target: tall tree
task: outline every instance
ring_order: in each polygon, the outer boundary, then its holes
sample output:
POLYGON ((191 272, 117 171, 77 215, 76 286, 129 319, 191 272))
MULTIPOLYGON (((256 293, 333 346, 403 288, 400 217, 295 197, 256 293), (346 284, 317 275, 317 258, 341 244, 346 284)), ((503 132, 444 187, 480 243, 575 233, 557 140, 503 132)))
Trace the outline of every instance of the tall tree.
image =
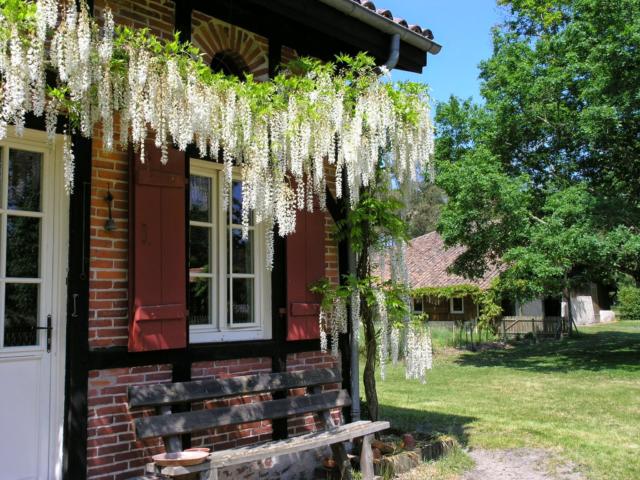
POLYGON ((469 248, 454 266, 458 272, 473 276, 483 272, 487 262, 500 258, 511 268, 503 275, 512 288, 533 287, 519 295, 566 290, 569 281, 607 278, 615 268, 640 280, 640 180, 640 1, 630 0, 498 0, 507 13, 505 22, 493 30, 494 50, 492 57, 480 64, 481 92, 485 102, 481 106, 454 98, 438 106, 436 117, 438 138, 436 145, 439 184, 449 196, 438 227, 448 245, 461 244, 469 248))
POLYGON ((446 203, 447 197, 442 189, 430 181, 425 181, 411 194, 411 198, 407 206, 407 211, 406 218, 408 225, 410 238, 414 238, 436 230, 437 223, 438 223, 443 205, 446 203))

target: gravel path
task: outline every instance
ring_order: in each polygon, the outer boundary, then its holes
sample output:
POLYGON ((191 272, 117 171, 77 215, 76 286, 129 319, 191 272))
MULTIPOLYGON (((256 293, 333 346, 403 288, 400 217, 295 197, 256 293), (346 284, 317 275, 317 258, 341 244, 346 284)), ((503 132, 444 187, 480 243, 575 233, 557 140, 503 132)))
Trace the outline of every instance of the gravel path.
POLYGON ((583 476, 577 472, 572 464, 567 463, 558 465, 554 462, 551 454, 545 450, 533 449, 487 450, 471 450, 469 454, 476 464, 475 468, 464 475, 462 480, 584 480, 583 476))

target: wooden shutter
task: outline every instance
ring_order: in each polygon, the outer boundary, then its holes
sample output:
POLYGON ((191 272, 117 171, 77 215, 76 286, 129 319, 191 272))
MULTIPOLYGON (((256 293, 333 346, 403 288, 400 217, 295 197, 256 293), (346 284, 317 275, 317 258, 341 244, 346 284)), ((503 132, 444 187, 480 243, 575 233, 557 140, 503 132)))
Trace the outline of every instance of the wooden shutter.
POLYGON ((296 232, 287 237, 287 315, 288 321, 287 340, 291 341, 313 339, 317 339, 320 335, 318 322, 320 307, 320 296, 309 291, 309 286, 325 276, 325 217, 323 212, 319 211, 311 213, 305 211, 297 213, 296 232))
POLYGON ((170 147, 168 165, 162 165, 160 151, 150 142, 146 143, 145 164, 141 163, 138 155, 133 158, 130 215, 130 310, 129 351, 146 351, 185 348, 187 344, 186 277, 186 263, 185 154, 170 147))

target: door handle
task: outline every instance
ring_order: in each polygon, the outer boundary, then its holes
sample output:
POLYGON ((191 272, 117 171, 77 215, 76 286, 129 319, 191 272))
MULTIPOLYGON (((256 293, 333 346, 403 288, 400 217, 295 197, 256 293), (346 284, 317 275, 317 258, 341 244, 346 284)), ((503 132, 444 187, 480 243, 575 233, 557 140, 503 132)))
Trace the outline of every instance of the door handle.
POLYGON ((47 353, 51 353, 52 333, 52 316, 50 313, 47 317, 47 325, 45 326, 36 326, 32 328, 35 330, 46 330, 47 332, 47 353))

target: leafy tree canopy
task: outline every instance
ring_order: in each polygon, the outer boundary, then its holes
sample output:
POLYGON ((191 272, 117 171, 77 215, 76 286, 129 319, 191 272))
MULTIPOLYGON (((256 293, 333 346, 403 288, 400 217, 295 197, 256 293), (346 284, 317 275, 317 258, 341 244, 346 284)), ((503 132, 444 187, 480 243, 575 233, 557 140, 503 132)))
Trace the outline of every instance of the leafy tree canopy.
POLYGON ((489 262, 501 258, 509 268, 503 276, 503 287, 523 297, 558 292, 570 282, 609 279, 616 271, 627 273, 640 281, 640 88, 640 3, 636 0, 498 0, 506 12, 506 20, 493 30, 494 54, 480 65, 482 105, 454 98, 436 108, 437 136, 436 148, 438 183, 449 196, 439 223, 439 230, 448 245, 462 244, 469 248, 453 267, 459 273, 478 277, 489 262))

